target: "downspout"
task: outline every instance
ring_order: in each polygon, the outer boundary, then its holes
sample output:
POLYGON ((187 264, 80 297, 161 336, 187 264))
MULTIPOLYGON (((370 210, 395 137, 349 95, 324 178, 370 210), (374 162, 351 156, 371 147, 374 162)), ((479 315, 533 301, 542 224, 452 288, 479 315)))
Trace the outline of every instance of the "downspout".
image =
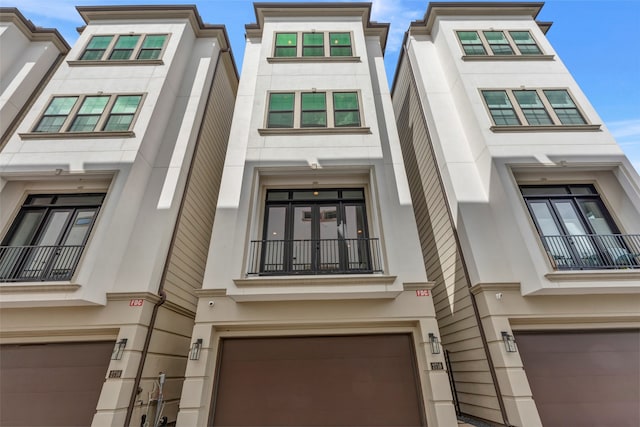
MULTIPOLYGON (((509 421, 494 365, 490 352, 475 296, 473 292, 469 278, 469 274, 457 231, 449 203, 445 203, 453 232, 457 250, 459 254, 465 276, 474 314, 481 338, 483 347, 487 360, 491 377, 497 394, 497 398, 503 422, 508 427, 513 427, 509 421)), ((443 179, 439 168, 437 164, 435 152, 427 128, 427 135, 429 138, 429 149, 436 165, 436 171, 440 188, 443 194, 446 195, 444 188, 443 179)), ((403 43, 403 52, 406 56, 411 78, 417 94, 419 96, 418 88, 407 48, 407 44, 409 40, 407 31, 406 43, 403 43)), ((422 116, 426 120, 426 116, 421 101, 419 104, 422 116)))
POLYGON ((206 115, 210 99, 212 95, 213 91, 219 63, 223 53, 229 53, 231 49, 221 49, 215 64, 211 83, 197 137, 195 146, 185 184, 169 247, 165 261, 162 275, 160 281, 158 293, 160 300, 155 303, 146 335, 145 340, 128 407, 124 424, 125 427, 130 426, 134 408, 136 402, 148 351, 159 308, 166 300, 166 294, 164 291, 164 285, 168 271, 169 264, 177 236, 179 222, 183 211, 189 186, 192 176, 194 162, 199 148, 206 115))

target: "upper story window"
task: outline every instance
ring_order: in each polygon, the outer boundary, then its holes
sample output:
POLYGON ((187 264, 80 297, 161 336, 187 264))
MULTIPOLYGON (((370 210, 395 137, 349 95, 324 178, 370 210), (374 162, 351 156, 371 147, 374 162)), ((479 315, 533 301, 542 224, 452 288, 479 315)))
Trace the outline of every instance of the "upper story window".
POLYGON ((548 185, 544 186, 522 185, 520 189, 539 234, 547 251, 555 266, 560 269, 595 269, 640 268, 640 235, 630 235, 620 234, 619 230, 595 189, 592 185, 548 185))
POLYGON ((42 194, 28 196, 0 246, 0 282, 17 281, 45 281, 68 280, 72 277, 105 196, 100 193, 93 194, 42 194))
POLYGON ((352 34, 349 32, 291 32, 289 33, 276 33, 273 58, 353 58, 352 34))
POLYGON ((145 35, 139 34, 129 35, 97 35, 92 37, 85 49, 78 59, 81 61, 105 61, 156 60, 160 58, 168 38, 168 34, 149 34, 145 35))
POLYGON ((457 35, 465 55, 470 56, 520 56, 543 55, 543 53, 529 31, 456 31, 457 35))
POLYGON ((269 94, 267 121, 267 128, 360 128, 362 122, 358 92, 339 92, 327 91, 325 92, 273 92, 269 94))
POLYGON ((114 95, 91 95, 59 96, 53 97, 49 104, 37 122, 33 130, 34 133, 113 132, 125 132, 130 130, 139 109, 143 95, 137 94, 114 95))
POLYGON ((369 273, 381 271, 378 243, 378 239, 370 238, 365 207, 364 189, 320 189, 268 190, 266 195, 263 234, 262 240, 252 241, 251 246, 248 273, 265 275, 369 273))
POLYGON ((515 126, 529 126, 534 127, 555 126, 588 125, 585 117, 574 102, 566 89, 530 89, 526 90, 508 89, 504 90, 481 90, 485 104, 496 127, 515 126))

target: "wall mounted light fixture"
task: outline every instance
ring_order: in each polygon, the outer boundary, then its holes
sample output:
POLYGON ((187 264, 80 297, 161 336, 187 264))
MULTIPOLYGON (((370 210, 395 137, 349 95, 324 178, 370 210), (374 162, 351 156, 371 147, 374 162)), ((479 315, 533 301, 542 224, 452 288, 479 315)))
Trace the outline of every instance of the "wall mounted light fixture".
POLYGON ((433 333, 429 333, 428 336, 432 354, 439 354, 440 352, 440 343, 437 336, 436 337, 433 333))
POLYGON ((199 360, 200 356, 200 354, 203 342, 203 339, 199 338, 192 344, 189 354, 189 359, 192 360, 199 360))
POLYGON ((115 345, 111 356, 111 360, 121 360, 122 356, 128 340, 127 338, 123 338, 118 341, 117 341, 115 345))
POLYGON ((509 352, 517 352, 517 349, 515 340, 514 336, 505 331, 501 332, 503 342, 505 346, 506 351, 509 352))

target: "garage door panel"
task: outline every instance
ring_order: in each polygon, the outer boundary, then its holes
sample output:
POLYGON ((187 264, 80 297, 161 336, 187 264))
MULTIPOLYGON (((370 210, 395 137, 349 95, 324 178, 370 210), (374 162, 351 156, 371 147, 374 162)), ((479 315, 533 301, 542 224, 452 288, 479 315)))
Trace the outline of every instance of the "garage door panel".
POLYGON ((233 339, 223 341, 217 396, 214 413, 214 425, 292 425, 316 425, 320 426, 343 425, 422 425, 422 416, 413 360, 412 344, 409 335, 385 335, 377 336, 319 337, 233 339))
POLYGON ((0 383, 0 425, 23 426, 72 426, 89 425, 93 417, 113 348, 114 342, 98 342, 96 343, 56 343, 41 345, 3 345, 0 349, 0 374, 2 379, 0 383))
POLYGON ((530 386, 544 426, 549 427, 579 426, 584 427, 624 426, 633 427, 640 426, 640 411, 637 406, 640 401, 640 330, 625 330, 621 331, 589 331, 583 332, 567 331, 515 333, 518 348, 530 386))

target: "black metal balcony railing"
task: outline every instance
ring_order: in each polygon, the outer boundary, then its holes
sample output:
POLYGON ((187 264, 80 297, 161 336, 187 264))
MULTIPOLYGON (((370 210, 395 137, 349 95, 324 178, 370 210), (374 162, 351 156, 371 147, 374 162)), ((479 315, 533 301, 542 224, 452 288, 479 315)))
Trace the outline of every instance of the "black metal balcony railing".
POLYGON ((248 268, 248 274, 271 275, 314 274, 337 274, 370 273, 382 272, 379 244, 379 238, 359 238, 357 239, 328 239, 306 240, 261 240, 251 241, 248 268))
POLYGON ((70 280, 75 270, 84 247, 79 245, 71 246, 0 246, 0 282, 41 281, 57 281, 70 280))
POLYGON ((573 235, 543 236, 543 241, 550 256, 558 269, 565 270, 590 269, 635 269, 640 268, 640 235, 598 235, 591 234, 587 235, 573 235))

